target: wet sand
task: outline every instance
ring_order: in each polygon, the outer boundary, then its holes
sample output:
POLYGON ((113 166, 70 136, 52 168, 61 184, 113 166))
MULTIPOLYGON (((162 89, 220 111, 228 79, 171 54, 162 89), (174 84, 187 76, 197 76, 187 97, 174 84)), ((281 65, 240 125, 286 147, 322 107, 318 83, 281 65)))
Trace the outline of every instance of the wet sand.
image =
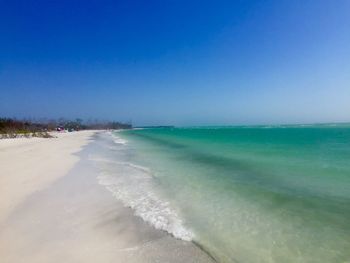
POLYGON ((25 139, 0 141, 1 193, 0 228, 0 255, 2 263, 39 262, 213 262, 209 256, 192 243, 176 239, 164 232, 157 230, 134 215, 132 210, 124 207, 107 189, 97 183, 97 172, 88 157, 94 149, 87 144, 94 143, 94 132, 79 132, 61 136, 56 139, 25 139))

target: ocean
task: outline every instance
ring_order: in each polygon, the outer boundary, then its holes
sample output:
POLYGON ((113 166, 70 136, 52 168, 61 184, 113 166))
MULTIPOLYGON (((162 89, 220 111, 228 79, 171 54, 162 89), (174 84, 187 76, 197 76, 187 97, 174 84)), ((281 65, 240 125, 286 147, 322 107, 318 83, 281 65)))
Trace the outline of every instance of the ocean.
POLYGON ((157 228, 168 232, 177 238, 194 242, 219 262, 350 262, 350 125, 284 125, 278 126, 200 127, 172 128, 147 128, 113 132, 105 138, 104 146, 110 151, 102 157, 94 156, 100 168, 99 182, 104 185, 120 200, 127 206, 132 208, 136 214, 157 228))

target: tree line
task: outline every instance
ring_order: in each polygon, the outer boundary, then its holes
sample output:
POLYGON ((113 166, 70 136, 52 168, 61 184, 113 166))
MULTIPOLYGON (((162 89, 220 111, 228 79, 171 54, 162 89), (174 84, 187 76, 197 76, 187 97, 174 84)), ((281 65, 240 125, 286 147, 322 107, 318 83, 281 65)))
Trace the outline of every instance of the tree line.
POLYGON ((61 130, 73 131, 86 130, 97 129, 95 130, 118 129, 131 129, 133 125, 125 123, 112 121, 85 121, 78 118, 74 120, 58 119, 60 120, 43 120, 39 121, 25 120, 21 120, 13 118, 0 118, 0 137, 3 138, 28 137, 51 137, 49 133, 50 131, 61 130))

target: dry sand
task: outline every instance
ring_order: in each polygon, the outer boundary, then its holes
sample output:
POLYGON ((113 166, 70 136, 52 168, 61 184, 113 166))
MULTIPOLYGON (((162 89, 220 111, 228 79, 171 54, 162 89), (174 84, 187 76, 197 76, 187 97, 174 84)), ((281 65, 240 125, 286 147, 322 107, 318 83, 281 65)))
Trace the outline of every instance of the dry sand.
POLYGON ((0 140, 0 222, 20 203, 28 196, 34 192, 40 190, 60 177, 65 175, 80 159, 72 153, 78 152, 87 144, 91 135, 95 133, 94 131, 85 131, 76 133, 54 133, 55 138, 48 139, 42 138, 28 138, 6 139, 0 140))
POLYGON ((0 262, 4 263, 61 262, 201 262, 212 262, 211 258, 192 243, 178 240, 167 234, 152 227, 133 215, 132 210, 124 207, 103 187, 97 184, 95 169, 89 160, 88 156, 91 149, 88 144, 94 141, 93 131, 59 134, 58 138, 50 139, 14 139, 0 140, 0 262))

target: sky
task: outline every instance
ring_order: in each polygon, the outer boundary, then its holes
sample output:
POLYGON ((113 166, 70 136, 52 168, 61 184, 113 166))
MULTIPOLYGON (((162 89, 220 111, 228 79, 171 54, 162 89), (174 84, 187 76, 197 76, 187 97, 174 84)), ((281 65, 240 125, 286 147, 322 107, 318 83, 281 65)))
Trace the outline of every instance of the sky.
POLYGON ((131 121, 135 125, 215 125, 344 122, 350 122, 350 1, 335 0, 217 1, 164 0, 156 1, 88 1, 60 0, 56 1, 0 0, 0 116, 23 118, 73 118, 131 121))

